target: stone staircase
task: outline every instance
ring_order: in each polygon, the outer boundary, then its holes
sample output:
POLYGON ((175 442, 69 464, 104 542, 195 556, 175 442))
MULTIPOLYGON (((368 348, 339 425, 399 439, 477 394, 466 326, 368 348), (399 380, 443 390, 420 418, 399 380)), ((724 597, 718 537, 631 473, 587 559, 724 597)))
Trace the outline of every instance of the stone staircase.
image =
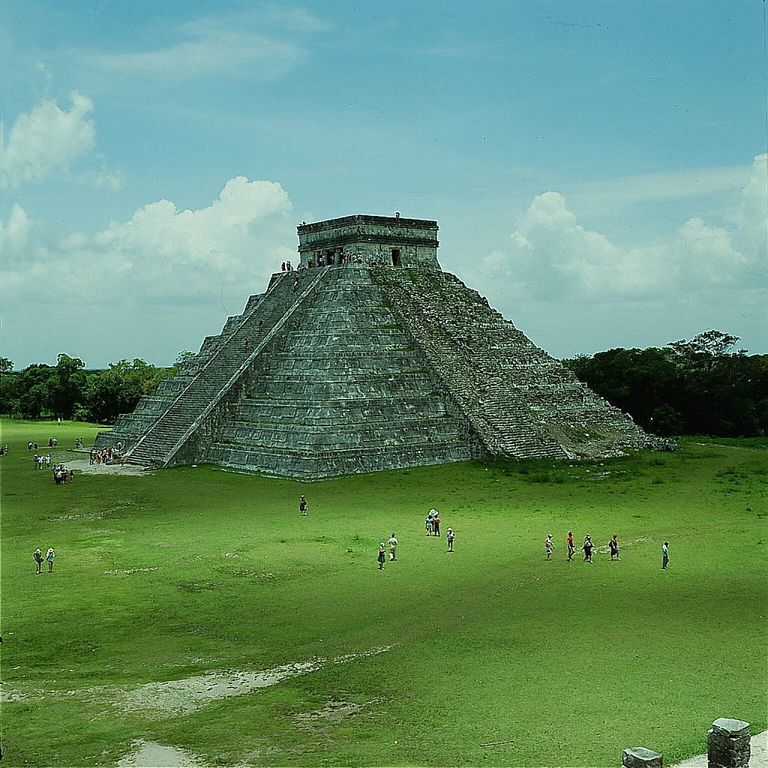
POLYGON ((194 434, 206 418, 237 383, 240 376, 253 362, 327 273, 327 268, 303 274, 300 287, 294 289, 295 272, 274 275, 265 294, 251 298, 243 314, 228 319, 221 335, 205 339, 199 354, 184 364, 179 375, 163 382, 156 397, 143 398, 130 418, 119 420, 114 431, 98 438, 113 445, 125 435, 126 462, 148 466, 166 466, 184 461, 175 459, 186 441, 194 434))
POLYGON ((475 429, 490 454, 514 457, 594 458, 617 454, 628 448, 652 447, 653 441, 629 417, 594 394, 567 369, 536 346, 521 332, 488 305, 486 300, 451 274, 435 270, 375 268, 373 275, 398 320, 414 339, 445 388, 475 429))

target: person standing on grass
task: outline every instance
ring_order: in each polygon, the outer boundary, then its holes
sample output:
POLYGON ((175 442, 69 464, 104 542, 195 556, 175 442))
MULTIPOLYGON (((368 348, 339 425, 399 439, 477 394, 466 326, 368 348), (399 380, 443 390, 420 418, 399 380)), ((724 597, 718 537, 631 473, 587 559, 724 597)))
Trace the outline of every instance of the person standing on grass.
POLYGON ((432 526, 433 517, 433 510, 430 510, 429 514, 425 520, 425 524, 426 536, 430 536, 432 533, 433 524, 432 526))
POLYGON ((46 560, 48 564, 48 571, 49 573, 53 572, 55 553, 53 548, 49 548, 46 555, 46 560))
POLYGON ((385 542, 380 542, 377 558, 379 570, 383 570, 386 557, 386 551, 385 542))
POLYGON ((33 556, 36 566, 36 575, 40 575, 42 571, 43 556, 41 550, 37 547, 33 554, 33 556))
POLYGON ((432 521, 432 524, 434 535, 439 537, 441 535, 440 530, 440 521, 439 512, 435 511, 435 514, 432 521))
POLYGON ((584 561, 589 563, 593 563, 592 557, 592 553, 593 545, 590 534, 586 534, 582 548, 584 552, 584 561))
POLYGON ((448 552, 453 552, 453 543, 455 534, 452 528, 448 528, 446 533, 448 552))
POLYGON ((610 558, 612 560, 620 560, 619 553, 619 547, 617 539, 617 534, 614 534, 609 542, 610 558))
POLYGON ((303 516, 307 516, 308 512, 308 503, 303 493, 300 497, 299 506, 300 514, 303 516))
POLYGON ((390 561, 396 561, 396 550, 398 543, 395 533, 393 532, 388 540, 389 550, 389 557, 390 561))
POLYGON ((569 562, 573 560, 573 556, 575 552, 574 540, 572 531, 569 531, 567 537, 567 552, 568 556, 567 559, 569 562))
POLYGON ((669 560, 668 551, 668 546, 669 546, 667 541, 665 541, 662 546, 662 569, 667 569, 669 560))
POLYGON ((550 561, 553 549, 553 537, 551 533, 546 537, 545 544, 546 560, 550 561))

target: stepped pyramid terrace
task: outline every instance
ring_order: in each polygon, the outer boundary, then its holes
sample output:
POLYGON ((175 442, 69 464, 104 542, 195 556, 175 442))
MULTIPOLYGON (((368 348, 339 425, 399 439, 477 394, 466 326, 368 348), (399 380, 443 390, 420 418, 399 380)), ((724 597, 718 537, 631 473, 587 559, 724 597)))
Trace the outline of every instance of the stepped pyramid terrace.
POLYGON ((438 265, 437 221, 356 215, 298 226, 300 264, 297 270, 274 273, 264 293, 251 296, 242 314, 228 318, 220 334, 205 338, 198 353, 183 364, 177 375, 163 381, 155 396, 143 397, 132 414, 120 416, 113 431, 99 433, 96 448, 121 444, 126 462, 155 467, 210 463, 237 469, 310 480, 336 475, 452 462, 484 457, 588 459, 617 455, 631 449, 664 447, 664 442, 643 432, 628 416, 601 399, 488 305, 488 301, 438 265))

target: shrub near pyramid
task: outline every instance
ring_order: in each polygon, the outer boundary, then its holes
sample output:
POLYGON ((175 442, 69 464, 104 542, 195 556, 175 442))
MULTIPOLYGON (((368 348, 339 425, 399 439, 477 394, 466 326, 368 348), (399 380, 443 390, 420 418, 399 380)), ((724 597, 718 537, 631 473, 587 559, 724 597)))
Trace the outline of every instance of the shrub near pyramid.
POLYGON ((273 275, 265 293, 250 298, 242 315, 230 317, 219 335, 205 338, 199 353, 184 363, 178 374, 163 381, 156 395, 142 398, 133 413, 120 416, 113 431, 98 434, 96 447, 122 444, 126 462, 163 467, 205 462, 281 476, 312 479, 336 475, 451 462, 490 456, 517 458, 590 459, 618 455, 632 449, 666 447, 662 441, 643 432, 628 415, 607 404, 488 305, 488 301, 438 265, 436 221, 357 215, 299 226, 300 268, 273 275))

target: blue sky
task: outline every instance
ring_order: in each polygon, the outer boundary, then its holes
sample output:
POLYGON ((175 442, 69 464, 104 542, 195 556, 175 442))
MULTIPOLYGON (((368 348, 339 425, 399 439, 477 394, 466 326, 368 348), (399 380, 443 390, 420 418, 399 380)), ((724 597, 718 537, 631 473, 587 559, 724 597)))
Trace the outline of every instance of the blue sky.
POLYGON ((539 345, 559 357, 616 347, 660 345, 713 328, 736 334, 750 351, 768 353, 765 4, 761 2, 402 2, 370 3, 146 2, 5 0, 0 6, 0 93, 3 130, 0 145, 0 353, 17 363, 54 362, 59 351, 82 357, 91 368, 133 356, 164 365, 220 329, 227 315, 240 313, 249 294, 263 291, 270 272, 296 250, 296 223, 360 212, 438 219, 441 263, 479 291, 539 345))

